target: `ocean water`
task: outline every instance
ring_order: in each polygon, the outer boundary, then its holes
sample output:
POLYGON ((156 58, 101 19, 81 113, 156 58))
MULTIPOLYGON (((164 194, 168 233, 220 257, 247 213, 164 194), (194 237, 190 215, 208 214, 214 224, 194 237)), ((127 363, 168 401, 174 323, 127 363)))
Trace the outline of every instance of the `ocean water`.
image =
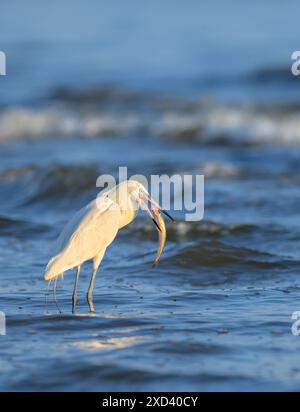
POLYGON ((125 2, 72 2, 53 0, 48 6, 30 0, 25 4, 15 1, 3 2, 0 17, 0 47, 7 55, 7 76, 0 77, 0 309, 6 316, 6 336, 0 335, 0 389, 12 391, 85 391, 196 390, 213 391, 283 390, 294 391, 300 390, 300 369, 298 365, 300 338, 291 333, 293 311, 300 310, 300 235, 299 212, 300 133, 299 78, 290 75, 291 53, 299 48, 297 28, 299 5, 295 2, 226 2, 226 7, 214 1, 183 3, 179 1, 125 2), (91 271, 90 262, 84 265, 79 283, 77 315, 71 315, 71 298, 75 272, 70 270, 58 284, 57 297, 62 313, 58 312, 51 293, 46 313, 44 271, 56 238, 69 218, 97 195, 96 178, 101 174, 117 175, 119 166, 127 166, 129 174, 205 174, 205 214, 201 222, 185 222, 183 212, 173 211, 177 223, 167 222, 168 240, 159 266, 152 268, 157 246, 157 232, 144 213, 120 232, 106 254, 98 273, 94 293, 95 314, 89 314, 85 297, 91 271))

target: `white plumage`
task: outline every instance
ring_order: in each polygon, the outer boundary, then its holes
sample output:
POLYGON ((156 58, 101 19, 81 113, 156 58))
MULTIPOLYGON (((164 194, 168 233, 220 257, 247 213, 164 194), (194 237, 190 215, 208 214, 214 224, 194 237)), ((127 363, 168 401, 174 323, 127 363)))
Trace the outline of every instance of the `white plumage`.
MULTIPOLYGON (((86 260, 93 260, 93 271, 87 296, 90 310, 94 311, 92 299, 92 293, 97 270, 105 253, 106 249, 116 237, 118 230, 131 222, 136 216, 139 207, 144 208, 151 217, 160 231, 159 225, 154 217, 162 211, 158 204, 152 199, 144 187, 138 181, 125 181, 108 191, 104 191, 93 201, 76 213, 67 224, 58 238, 56 248, 56 253, 50 260, 46 268, 44 278, 49 281, 58 277, 68 270, 77 267, 77 271, 75 285, 73 295, 73 312, 75 312, 77 293, 78 280, 81 266, 86 260), (147 205, 147 201, 150 201, 154 216, 147 205)), ((159 259, 162 249, 161 247, 157 259, 159 259)))

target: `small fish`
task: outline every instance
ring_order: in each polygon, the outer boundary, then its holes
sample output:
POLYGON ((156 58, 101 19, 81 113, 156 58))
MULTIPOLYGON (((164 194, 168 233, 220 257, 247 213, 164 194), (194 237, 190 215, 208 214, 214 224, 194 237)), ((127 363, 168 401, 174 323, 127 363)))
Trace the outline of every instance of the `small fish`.
POLYGON ((166 228, 164 220, 162 216, 159 211, 155 211, 154 213, 158 228, 159 235, 158 244, 157 254, 154 262, 153 265, 154 266, 158 263, 163 250, 165 245, 166 239, 166 228))

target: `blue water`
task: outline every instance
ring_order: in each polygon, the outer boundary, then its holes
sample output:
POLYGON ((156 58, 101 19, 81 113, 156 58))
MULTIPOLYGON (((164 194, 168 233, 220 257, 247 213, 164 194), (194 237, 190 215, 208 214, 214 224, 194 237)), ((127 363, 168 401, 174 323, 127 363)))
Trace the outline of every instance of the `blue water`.
MULTIPOLYGON (((0 26, 1 47, 8 56, 8 77, 1 81, 1 102, 20 101, 43 95, 48 91, 60 85, 78 86, 111 82, 137 89, 145 89, 158 92, 162 90, 193 93, 204 93, 233 98, 253 98, 252 86, 242 91, 238 79, 264 69, 289 69, 292 51, 299 49, 297 28, 298 24, 299 5, 298 1, 287 1, 284 6, 280 1, 256 1, 245 3, 229 0, 222 6, 218 1, 200 2, 192 0, 185 7, 180 0, 143 2, 132 0, 125 2, 114 0, 108 2, 92 0, 87 7, 83 1, 72 2, 55 0, 46 5, 33 0, 25 2, 6 1, 1 5, 0 26)), ((262 98, 266 94, 281 96, 288 92, 297 95, 274 80, 271 88, 267 81, 255 88, 255 93, 262 98)))
POLYGON ((30 0, 2 2, 0 17, 0 49, 7 54, 7 76, 0 76, 0 309, 7 316, 7 335, 0 337, 0 390, 49 390, 91 391, 120 390, 299 390, 300 379, 297 355, 300 348, 299 338, 291 333, 292 313, 300 308, 300 270, 299 179, 300 165, 299 78, 290 75, 291 53, 299 48, 297 31, 299 8, 298 2, 224 2, 136 1, 51 1, 48 5, 30 0), (95 315, 89 314, 85 296, 91 271, 89 262, 84 266, 79 285, 78 316, 71 315, 71 297, 75 271, 66 272, 64 281, 58 283, 58 301, 63 313, 59 314, 50 295, 48 313, 45 313, 43 273, 56 238, 71 215, 97 195, 96 178, 100 173, 117 175, 119 166, 128 166, 130 174, 205 174, 205 214, 202 222, 184 222, 184 212, 173 212, 177 224, 167 223, 168 239, 159 266, 152 268, 157 246, 157 234, 145 215, 141 212, 136 221, 122 230, 107 252, 97 276, 94 294, 95 315))

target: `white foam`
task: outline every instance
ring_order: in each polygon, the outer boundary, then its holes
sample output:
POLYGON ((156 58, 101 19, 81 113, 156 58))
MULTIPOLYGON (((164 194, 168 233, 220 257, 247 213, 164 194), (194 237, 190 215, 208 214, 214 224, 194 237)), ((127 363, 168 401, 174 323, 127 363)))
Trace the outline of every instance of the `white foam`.
POLYGON ((201 173, 203 173, 204 174, 206 178, 231 178, 236 177, 241 175, 241 171, 238 167, 231 164, 226 164, 215 162, 216 161, 212 161, 210 162, 206 162, 201 165, 201 173))
POLYGON ((91 137, 107 135, 126 135, 139 128, 139 120, 135 115, 121 114, 108 114, 84 115, 68 111, 59 113, 58 111, 51 109, 41 110, 40 111, 22 108, 7 110, 0 114, 0 141, 8 140, 14 138, 41 138, 51 136, 55 137, 66 136, 74 136, 91 137))
POLYGON ((213 142, 222 139, 234 143, 252 143, 298 144, 300 140, 300 117, 296 112, 291 113, 283 112, 279 114, 275 111, 259 111, 245 107, 211 106, 195 108, 191 113, 179 109, 171 111, 163 111, 159 113, 132 111, 134 112, 113 112, 109 113, 97 112, 87 113, 68 109, 62 110, 51 108, 40 110, 35 110, 27 108, 18 108, 8 109, 0 113, 0 142, 14 138, 33 138, 75 136, 87 137, 110 136, 121 136, 136 135, 142 132, 151 136, 166 137, 180 139, 191 139, 201 142, 213 142))

